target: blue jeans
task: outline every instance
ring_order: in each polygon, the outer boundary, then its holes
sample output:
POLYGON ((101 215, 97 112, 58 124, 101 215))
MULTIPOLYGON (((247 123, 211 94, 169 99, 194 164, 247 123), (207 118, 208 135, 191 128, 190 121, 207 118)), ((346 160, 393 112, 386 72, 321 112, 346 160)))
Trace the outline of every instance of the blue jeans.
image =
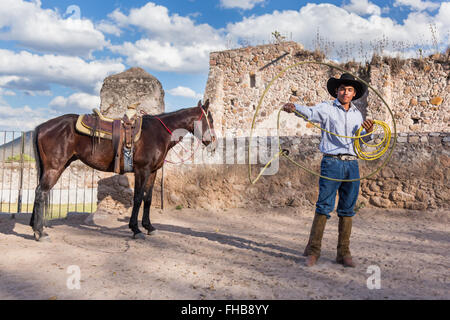
MULTIPOLYGON (((336 212, 337 211, 339 217, 351 217, 355 215, 354 208, 359 193, 360 181, 350 182, 341 182, 320 178, 319 181, 319 193, 318 200, 316 204, 316 213, 326 215, 328 220, 331 217, 329 213, 333 211, 335 206, 336 192, 340 195, 336 212)), ((330 157, 323 157, 321 164, 321 175, 331 178, 340 179, 360 179, 358 161, 354 160, 346 161, 330 157)))

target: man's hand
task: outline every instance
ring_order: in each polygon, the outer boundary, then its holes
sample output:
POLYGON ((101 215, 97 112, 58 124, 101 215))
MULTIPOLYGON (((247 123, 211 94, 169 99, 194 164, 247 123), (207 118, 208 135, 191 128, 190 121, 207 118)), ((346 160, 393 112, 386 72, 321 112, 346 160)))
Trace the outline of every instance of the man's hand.
POLYGON ((373 126, 374 122, 372 120, 368 119, 364 121, 362 125, 364 129, 365 129, 367 133, 369 133, 373 131, 373 126))
POLYGON ((296 109, 294 104, 292 103, 285 103, 283 107, 283 111, 288 112, 286 113, 291 113, 295 111, 296 109))

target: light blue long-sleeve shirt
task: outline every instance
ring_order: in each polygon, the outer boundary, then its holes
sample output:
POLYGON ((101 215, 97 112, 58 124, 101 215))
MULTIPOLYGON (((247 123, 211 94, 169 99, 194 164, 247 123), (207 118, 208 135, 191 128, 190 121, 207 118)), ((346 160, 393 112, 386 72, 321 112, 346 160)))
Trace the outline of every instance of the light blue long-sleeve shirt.
MULTIPOLYGON (((320 127, 333 133, 345 136, 354 136, 356 132, 361 126, 363 122, 363 118, 361 112, 350 102, 350 108, 346 112, 337 98, 333 101, 328 101, 320 103, 313 107, 309 107, 295 104, 296 110, 310 121, 320 124, 320 127)), ((329 154, 347 154, 356 155, 353 144, 354 139, 337 137, 324 131, 321 131, 322 136, 319 149, 322 153, 329 154)), ((366 133, 364 129, 361 134, 366 133)), ((370 136, 368 139, 362 138, 365 140, 369 140, 370 136)))

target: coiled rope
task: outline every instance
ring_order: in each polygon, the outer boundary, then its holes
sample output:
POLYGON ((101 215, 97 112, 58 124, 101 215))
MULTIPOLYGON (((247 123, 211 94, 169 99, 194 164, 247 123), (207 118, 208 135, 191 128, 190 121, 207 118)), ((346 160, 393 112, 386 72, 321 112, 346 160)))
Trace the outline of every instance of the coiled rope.
POLYGON ((271 163, 276 159, 281 156, 286 158, 295 165, 314 175, 328 180, 344 182, 351 182, 358 181, 369 178, 378 173, 389 161, 392 155, 396 142, 396 125, 393 113, 391 109, 379 92, 366 82, 350 72, 338 66, 329 63, 314 61, 302 61, 287 67, 278 73, 269 83, 261 96, 255 111, 251 126, 248 153, 248 159, 251 159, 250 155, 252 138, 253 133, 257 116, 265 96, 270 88, 277 79, 290 69, 303 64, 311 64, 324 65, 350 74, 363 83, 376 94, 387 108, 391 116, 393 123, 394 134, 392 139, 390 127, 384 121, 374 120, 375 129, 380 126, 384 132, 383 140, 376 144, 368 144, 362 138, 373 133, 361 134, 363 127, 358 129, 355 136, 350 137, 340 135, 330 132, 311 122, 302 115, 296 111, 295 112, 316 127, 326 132, 339 137, 355 139, 354 144, 355 152, 360 159, 367 160, 374 160, 378 159, 385 154, 392 142, 392 146, 388 155, 379 167, 369 174, 357 179, 336 179, 324 176, 310 169, 291 158, 286 151, 281 148, 279 131, 280 127, 280 116, 282 109, 278 110, 277 121, 277 134, 279 150, 261 170, 256 178, 252 181, 252 170, 250 160, 249 163, 248 177, 251 184, 255 184, 259 179, 271 163), (369 147, 375 147, 375 151, 363 151, 360 144, 360 140, 365 145, 369 147))

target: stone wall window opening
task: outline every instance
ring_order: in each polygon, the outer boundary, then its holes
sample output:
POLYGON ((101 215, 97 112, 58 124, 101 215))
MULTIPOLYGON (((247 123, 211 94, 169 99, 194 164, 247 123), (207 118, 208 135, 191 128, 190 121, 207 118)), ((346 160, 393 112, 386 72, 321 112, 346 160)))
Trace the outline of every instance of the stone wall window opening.
POLYGON ((256 86, 256 74, 252 73, 250 75, 250 86, 251 88, 255 88, 256 86))
POLYGON ((234 107, 235 105, 235 99, 231 99, 230 101, 232 106, 234 107))
POLYGON ((419 124, 420 118, 418 117, 412 117, 411 119, 413 120, 413 124, 419 124))
POLYGON ((298 94, 297 90, 294 90, 293 88, 291 95, 292 93, 292 95, 297 97, 298 95, 298 94))

